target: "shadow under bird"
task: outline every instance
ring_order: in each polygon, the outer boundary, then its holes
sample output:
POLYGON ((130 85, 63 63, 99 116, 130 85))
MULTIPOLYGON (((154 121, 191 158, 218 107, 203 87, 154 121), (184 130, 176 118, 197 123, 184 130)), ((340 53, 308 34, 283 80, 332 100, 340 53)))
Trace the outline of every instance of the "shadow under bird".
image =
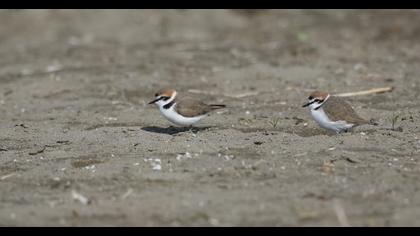
POLYGON ((189 127, 193 125, 206 116, 212 111, 226 107, 226 105, 220 104, 207 104, 201 101, 191 98, 187 97, 183 98, 178 97, 178 92, 172 89, 166 88, 158 91, 155 95, 155 99, 147 104, 156 104, 158 107, 162 115, 171 122, 176 125, 184 127, 189 127))
POLYGON ((321 91, 314 91, 308 98, 308 102, 302 106, 305 107, 309 106, 311 116, 322 128, 336 132, 337 134, 350 129, 357 126, 370 123, 368 121, 362 118, 356 113, 348 102, 341 98, 329 94, 329 93, 321 91))

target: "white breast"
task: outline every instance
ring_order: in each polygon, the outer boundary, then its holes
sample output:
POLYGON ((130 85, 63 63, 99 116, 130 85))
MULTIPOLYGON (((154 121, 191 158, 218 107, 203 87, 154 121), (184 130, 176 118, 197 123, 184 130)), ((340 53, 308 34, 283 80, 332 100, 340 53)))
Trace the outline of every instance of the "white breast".
POLYGON ((324 111, 322 107, 317 110, 311 109, 311 113, 310 113, 312 117, 321 127, 334 131, 338 133, 345 129, 351 128, 354 124, 350 124, 345 121, 331 121, 328 117, 324 111))
POLYGON ((167 109, 165 109, 161 106, 160 105, 159 109, 163 116, 173 123, 180 126, 190 126, 194 124, 206 116, 207 115, 203 115, 195 117, 185 117, 177 113, 174 109, 175 105, 174 104, 171 108, 167 109))

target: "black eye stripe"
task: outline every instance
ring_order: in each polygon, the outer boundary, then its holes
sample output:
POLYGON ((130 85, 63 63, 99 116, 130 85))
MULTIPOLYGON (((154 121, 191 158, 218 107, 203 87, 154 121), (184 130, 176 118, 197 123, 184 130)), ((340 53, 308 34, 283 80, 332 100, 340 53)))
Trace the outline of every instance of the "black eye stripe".
POLYGON ((169 97, 165 96, 161 98, 165 101, 166 101, 171 98, 169 97))

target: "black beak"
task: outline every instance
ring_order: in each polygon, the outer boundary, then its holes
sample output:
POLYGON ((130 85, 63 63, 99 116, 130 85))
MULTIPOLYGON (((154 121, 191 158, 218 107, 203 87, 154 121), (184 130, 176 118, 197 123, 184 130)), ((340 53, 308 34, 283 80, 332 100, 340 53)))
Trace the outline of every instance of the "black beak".
POLYGON ((160 97, 154 100, 149 102, 148 104, 153 104, 158 101, 162 99, 162 97, 160 97))
POLYGON ((309 102, 303 105, 302 107, 306 107, 314 103, 316 101, 311 101, 313 102, 309 102))

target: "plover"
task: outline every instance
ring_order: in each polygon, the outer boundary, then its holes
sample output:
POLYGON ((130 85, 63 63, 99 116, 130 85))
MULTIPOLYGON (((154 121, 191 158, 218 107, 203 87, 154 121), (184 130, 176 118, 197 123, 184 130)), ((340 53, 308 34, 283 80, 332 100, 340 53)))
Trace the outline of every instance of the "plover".
POLYGON ((208 113, 214 110, 227 107, 225 105, 219 104, 207 104, 201 101, 186 97, 184 98, 178 98, 177 93, 175 90, 167 88, 158 91, 155 95, 155 99, 147 104, 156 104, 164 117, 174 124, 179 126, 186 127, 191 126, 196 123, 203 118, 208 115, 208 113))
POLYGON ((308 102, 302 106, 305 107, 309 106, 311 115, 314 120, 323 128, 336 132, 337 134, 356 126, 369 123, 368 121, 360 117, 353 109, 350 104, 343 99, 329 94, 330 93, 319 91, 314 91, 308 98, 308 102))

